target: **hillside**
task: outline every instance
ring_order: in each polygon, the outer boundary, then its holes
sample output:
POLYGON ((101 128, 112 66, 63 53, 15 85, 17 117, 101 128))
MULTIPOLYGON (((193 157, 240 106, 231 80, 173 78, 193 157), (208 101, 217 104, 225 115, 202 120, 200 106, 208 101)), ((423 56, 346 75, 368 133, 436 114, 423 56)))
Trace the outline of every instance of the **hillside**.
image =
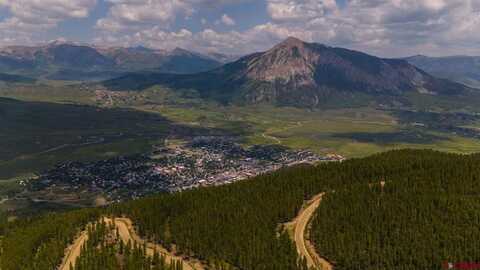
POLYGON ((312 224, 311 239, 322 256, 335 264, 335 269, 441 269, 442 262, 452 262, 457 270, 462 268, 458 266, 463 262, 476 262, 480 257, 480 252, 472 239, 478 239, 480 231, 477 225, 479 217, 480 201, 478 197, 480 190, 478 179, 479 172, 476 167, 479 156, 474 155, 466 158, 455 156, 445 156, 437 160, 438 164, 432 167, 427 165, 430 161, 416 159, 418 166, 423 168, 403 173, 393 174, 384 178, 387 182, 382 187, 378 182, 370 186, 364 185, 355 185, 343 190, 327 193, 322 201, 312 224))
MULTIPOLYGON (((305 201, 325 191, 326 196, 318 211, 313 233, 318 253, 328 258, 336 269, 389 269, 440 269, 444 260, 455 262, 479 261, 480 255, 474 239, 479 239, 478 220, 478 169, 479 155, 454 155, 431 151, 402 150, 389 152, 362 159, 354 159, 339 163, 327 163, 317 166, 298 166, 229 185, 199 189, 180 193, 159 195, 112 206, 107 209, 90 209, 49 215, 28 220, 19 220, 7 226, 2 243, 4 247, 0 262, 2 270, 25 269, 51 270, 61 263, 65 248, 86 225, 104 215, 131 217, 142 238, 154 239, 158 244, 171 249, 175 247, 177 254, 197 258, 214 269, 305 269, 305 262, 298 257, 291 239, 281 224, 293 220, 305 201), (376 182, 385 181, 384 191, 376 182), (319 219, 325 215, 333 219, 319 219), (395 231, 385 226, 394 226, 395 231), (419 208, 418 212, 409 210, 419 208)), ((107 253, 96 253, 94 248, 86 251, 86 258, 96 254, 111 259, 119 246, 105 246, 107 253)), ((94 264, 99 260, 83 260, 94 264)))
POLYGON ((477 88, 480 88, 480 57, 462 56, 438 57, 431 57, 419 55, 407 58, 405 60, 423 70, 441 78, 444 78, 477 88))
POLYGON ((268 103, 278 105, 291 105, 311 107, 319 106, 334 99, 339 99, 355 101, 364 98, 371 101, 382 101, 389 103, 402 98, 409 93, 417 93, 425 95, 462 95, 470 90, 463 85, 446 80, 436 78, 402 60, 383 59, 347 49, 328 47, 320 44, 303 42, 294 38, 289 38, 268 51, 250 55, 211 71, 190 75, 171 75, 152 73, 141 73, 131 74, 103 83, 106 88, 116 90, 142 90, 154 85, 163 85, 175 89, 196 89, 202 97, 216 100, 225 103, 240 103, 247 104, 268 103))
POLYGON ((194 135, 198 128, 182 128, 180 124, 173 128, 172 123, 160 115, 124 109, 103 109, 90 106, 86 106, 40 102, 27 102, 4 98, 0 98, 0 132, 2 140, 0 142, 0 179, 7 179, 20 175, 42 171, 62 161, 83 161, 103 159, 106 157, 105 151, 114 156, 125 154, 140 153, 150 150, 151 145, 162 141, 169 133, 194 135))

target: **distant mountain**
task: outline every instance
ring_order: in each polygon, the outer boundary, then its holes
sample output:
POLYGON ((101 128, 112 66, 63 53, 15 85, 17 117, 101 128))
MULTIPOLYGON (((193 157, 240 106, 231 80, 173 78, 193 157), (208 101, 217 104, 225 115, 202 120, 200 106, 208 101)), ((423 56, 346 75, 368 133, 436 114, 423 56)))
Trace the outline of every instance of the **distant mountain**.
POLYGON ((61 42, 54 42, 43 46, 30 47, 24 46, 11 46, 0 50, 0 72, 7 73, 21 73, 28 76, 43 77, 56 80, 79 80, 83 81, 102 80, 116 77, 129 72, 149 70, 167 73, 193 73, 205 71, 219 67, 222 63, 208 56, 180 49, 176 49, 172 51, 156 50, 143 47, 125 48, 104 48, 61 42))
POLYGON ((35 67, 35 63, 34 61, 30 59, 17 57, 13 57, 6 55, 4 55, 0 54, 0 70, 7 71, 26 70, 35 67))
POLYGON ((62 67, 81 69, 96 69, 112 67, 114 63, 106 57, 93 48, 86 46, 63 43, 65 44, 53 43, 44 46, 32 47, 15 46, 6 48, 0 51, 0 67, 19 69, 27 69, 44 68, 52 66, 61 68, 62 67))
POLYGON ((125 70, 132 70, 153 69, 158 68, 170 52, 162 50, 155 50, 143 47, 126 48, 118 47, 116 48, 97 48, 98 51, 107 57, 113 60, 118 68, 125 70))
POLYGON ((247 104, 262 103, 269 103, 279 105, 289 105, 314 107, 338 97, 349 99, 354 99, 360 96, 374 99, 382 96, 401 97, 410 92, 432 95, 452 95, 459 94, 469 89, 460 84, 443 79, 438 79, 415 67, 404 60, 390 59, 383 59, 359 52, 340 48, 336 48, 314 43, 307 43, 295 38, 290 38, 267 51, 250 55, 211 71, 189 75, 179 75, 148 73, 131 74, 103 83, 106 87, 115 90, 141 90, 153 85, 158 84, 177 89, 196 89, 204 98, 212 98, 225 103, 235 102, 247 104))
POLYGON ((98 69, 106 69, 111 68, 115 65, 114 61, 103 55, 93 48, 86 46, 81 46, 66 44, 59 44, 61 45, 49 46, 44 50, 39 51, 36 56, 37 61, 44 61, 48 65, 52 65, 60 67, 69 68, 93 70, 98 69))
POLYGON ((176 48, 166 56, 164 60, 158 68, 158 70, 162 72, 173 73, 180 73, 185 74, 194 73, 211 70, 220 66, 221 66, 221 63, 207 56, 185 50, 184 49, 176 48))
POLYGON ((30 84, 35 82, 36 81, 35 79, 19 75, 9 74, 0 73, 0 82, 7 83, 19 83, 30 84))
POLYGON ((205 55, 209 57, 212 59, 222 63, 227 63, 232 62, 237 60, 242 57, 239 55, 231 55, 219 53, 217 53, 211 52, 213 53, 208 53, 205 55))
POLYGON ((462 56, 438 57, 429 57, 420 55, 406 58, 408 62, 436 76, 448 79, 462 83, 473 87, 480 88, 480 57, 462 56))

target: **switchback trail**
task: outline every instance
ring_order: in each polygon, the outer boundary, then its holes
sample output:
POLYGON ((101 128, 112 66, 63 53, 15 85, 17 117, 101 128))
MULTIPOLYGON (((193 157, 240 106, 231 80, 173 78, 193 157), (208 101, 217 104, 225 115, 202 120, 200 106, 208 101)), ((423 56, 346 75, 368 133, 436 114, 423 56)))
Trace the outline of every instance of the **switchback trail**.
POLYGON ((136 232, 134 228, 133 224, 131 220, 127 218, 104 218, 106 223, 114 224, 117 229, 118 229, 120 238, 126 245, 130 239, 131 243, 136 242, 141 245, 146 245, 147 256, 153 256, 156 251, 165 257, 167 263, 174 261, 181 261, 183 265, 183 270, 202 270, 206 268, 197 260, 188 259, 178 256, 170 252, 163 247, 161 245, 146 241, 139 236, 136 232))
MULTIPOLYGON (((204 270, 205 268, 200 261, 181 257, 173 254, 160 245, 146 241, 137 234, 131 220, 127 218, 114 218, 104 217, 103 220, 108 224, 114 224, 115 228, 118 229, 120 240, 127 244, 130 240, 133 244, 135 242, 141 245, 146 245, 146 251, 148 256, 153 256, 155 252, 157 252, 164 256, 167 263, 174 261, 181 261, 183 265, 183 270, 204 270)), ((81 254, 82 247, 88 239, 88 235, 87 230, 83 230, 75 240, 74 243, 67 248, 61 264, 58 268, 60 270, 70 270, 70 265, 74 266, 77 259, 81 254)))

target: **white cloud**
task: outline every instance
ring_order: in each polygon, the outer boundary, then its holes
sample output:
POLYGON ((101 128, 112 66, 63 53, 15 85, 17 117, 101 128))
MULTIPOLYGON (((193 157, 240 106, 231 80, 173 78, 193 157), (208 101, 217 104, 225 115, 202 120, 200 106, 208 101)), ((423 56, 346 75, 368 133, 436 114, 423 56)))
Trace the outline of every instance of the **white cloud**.
POLYGON ((322 16, 337 9, 336 0, 299 0, 295 1, 289 0, 267 0, 267 9, 272 19, 281 21, 286 20, 302 20, 309 19, 322 16))
POLYGON ((235 20, 231 18, 231 17, 226 14, 223 14, 221 18, 222 23, 228 26, 234 26, 236 24, 235 20))
POLYGON ((398 56, 419 53, 442 54, 454 53, 463 50, 467 53, 480 53, 480 48, 474 44, 480 42, 480 35, 476 34, 480 32, 480 1, 474 0, 350 0, 342 7, 338 6, 334 0, 267 0, 268 11, 271 18, 278 27, 286 29, 293 29, 303 26, 303 32, 309 33, 313 40, 329 44, 354 48, 386 56, 398 56))
MULTIPOLYGON (((394 57, 420 53, 435 54, 456 54, 460 53, 479 54, 480 30, 480 0, 349 0, 343 5, 337 5, 336 0, 265 0, 269 21, 242 31, 226 31, 220 32, 213 29, 208 29, 195 33, 185 29, 178 31, 171 31, 170 24, 180 15, 188 16, 199 11, 202 7, 247 2, 246 0, 109 0, 113 5, 108 16, 97 23, 99 29, 110 30, 102 32, 103 40, 116 40, 122 44, 131 44, 140 43, 159 48, 178 46, 202 51, 209 50, 238 54, 266 49, 288 36, 295 36, 304 40, 325 43, 329 45, 342 46, 365 51, 378 55, 394 57)), ((225 14, 215 24, 240 25, 225 14)), ((201 20, 202 24, 206 25, 206 20, 201 20)))
POLYGON ((40 35, 43 31, 56 27, 61 21, 71 18, 86 18, 91 10, 96 4, 96 0, 8 0, 0 0, 0 6, 9 10, 10 16, 2 21, 0 21, 0 44, 8 44, 16 42, 31 42, 34 36, 40 35))
MULTIPOLYGON (((188 18, 200 8, 205 7, 217 7, 223 5, 245 3, 254 0, 105 0, 113 4, 109 11, 107 17, 100 19, 97 23, 97 29, 108 31, 128 31, 148 28, 155 25, 160 26, 167 30, 172 23, 180 14, 188 18)), ((222 22, 228 25, 233 25, 234 21, 227 15, 224 21, 222 16, 222 22)))
POLYGON ((114 5, 109 10, 107 17, 99 20, 96 25, 99 30, 112 31, 116 32, 134 29, 142 29, 146 25, 150 26, 156 24, 163 24, 165 29, 176 17, 178 13, 182 13, 187 16, 193 13, 194 11, 190 3, 180 0, 106 0, 114 5))
POLYGON ((89 12, 96 4, 96 0, 70 0, 66 1, 62 0, 0 0, 0 5, 8 8, 13 18, 25 24, 40 24, 50 26, 54 26, 61 21, 68 18, 84 18, 88 16, 89 12))

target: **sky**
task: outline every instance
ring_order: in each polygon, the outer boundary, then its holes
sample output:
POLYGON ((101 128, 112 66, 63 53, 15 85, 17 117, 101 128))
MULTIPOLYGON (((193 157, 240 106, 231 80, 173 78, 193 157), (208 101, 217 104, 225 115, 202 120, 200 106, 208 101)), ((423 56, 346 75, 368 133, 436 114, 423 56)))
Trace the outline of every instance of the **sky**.
POLYGON ((0 0, 0 46, 17 45, 35 45, 57 40, 64 40, 106 46, 143 46, 161 49, 171 49, 178 47, 201 52, 215 52, 238 55, 264 50, 292 35, 306 41, 359 50, 382 57, 396 57, 420 54, 434 56, 457 55, 480 55, 480 0, 0 0))

